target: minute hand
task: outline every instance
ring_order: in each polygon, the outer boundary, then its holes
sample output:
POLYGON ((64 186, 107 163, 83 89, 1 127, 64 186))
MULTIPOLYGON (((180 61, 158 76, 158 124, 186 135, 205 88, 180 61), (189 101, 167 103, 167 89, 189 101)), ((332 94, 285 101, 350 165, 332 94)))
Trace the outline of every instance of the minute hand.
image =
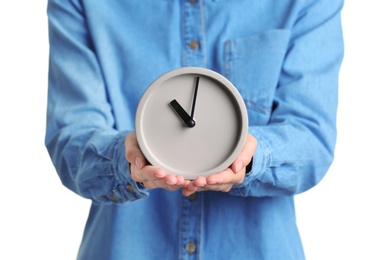
POLYGON ((194 114, 196 102, 197 95, 199 83, 200 77, 196 77, 196 80, 194 93, 192 107, 191 113, 191 117, 192 119, 194 118, 194 114))

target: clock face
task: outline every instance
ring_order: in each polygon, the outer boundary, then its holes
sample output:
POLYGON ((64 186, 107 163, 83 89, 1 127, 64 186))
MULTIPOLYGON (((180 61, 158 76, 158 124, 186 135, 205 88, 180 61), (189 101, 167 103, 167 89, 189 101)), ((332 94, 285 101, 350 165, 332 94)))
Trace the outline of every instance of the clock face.
POLYGON ((240 94, 232 84, 221 75, 208 69, 193 67, 185 67, 168 72, 161 76, 150 85, 143 95, 138 106, 135 123, 138 144, 144 155, 151 164, 163 168, 168 172, 177 175, 182 175, 187 179, 194 179, 200 176, 207 176, 224 170, 229 167, 241 151, 246 139, 248 124, 246 108, 240 94))

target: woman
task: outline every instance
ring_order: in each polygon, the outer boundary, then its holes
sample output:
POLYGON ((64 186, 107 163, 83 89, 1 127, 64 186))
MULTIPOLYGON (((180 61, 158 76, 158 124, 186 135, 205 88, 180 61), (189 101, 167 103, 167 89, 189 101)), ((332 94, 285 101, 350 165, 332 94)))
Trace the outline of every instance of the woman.
POLYGON ((229 1, 223 0, 102 1, 70 0, 49 0, 48 8, 50 44, 49 96, 47 122, 46 145, 63 184, 81 196, 92 200, 92 206, 77 259, 305 259, 295 219, 293 196, 309 189, 318 183, 326 173, 333 159, 336 136, 336 120, 338 76, 343 54, 343 47, 340 17, 343 1, 333 0, 260 1, 256 0, 229 1), (245 101, 249 119, 249 129, 245 147, 230 168, 222 172, 190 181, 148 164, 137 144, 134 129, 134 121, 137 105, 144 91, 154 79, 168 71, 185 66, 205 67, 222 74, 236 86, 245 101))

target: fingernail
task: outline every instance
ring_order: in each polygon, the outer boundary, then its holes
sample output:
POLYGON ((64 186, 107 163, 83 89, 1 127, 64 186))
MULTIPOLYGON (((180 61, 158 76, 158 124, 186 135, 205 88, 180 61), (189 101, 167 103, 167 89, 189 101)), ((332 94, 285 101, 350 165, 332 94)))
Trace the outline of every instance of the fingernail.
POLYGON ((139 169, 143 168, 142 167, 142 159, 140 157, 136 157, 135 160, 135 164, 138 168, 139 169))
POLYGON ((166 173, 163 171, 161 170, 157 172, 156 171, 155 176, 157 178, 162 178, 166 176, 166 173))

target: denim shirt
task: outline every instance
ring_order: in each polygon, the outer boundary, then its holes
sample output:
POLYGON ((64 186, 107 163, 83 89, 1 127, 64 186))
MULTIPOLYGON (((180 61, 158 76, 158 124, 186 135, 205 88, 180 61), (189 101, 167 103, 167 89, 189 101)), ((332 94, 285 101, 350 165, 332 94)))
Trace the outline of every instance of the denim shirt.
POLYGON ((237 1, 219 0, 120 0, 104 1, 82 0, 48 0, 48 13, 50 49, 46 146, 63 185, 81 196, 93 200, 77 259, 106 260, 125 259, 305 259, 296 223, 293 196, 309 189, 318 183, 327 172, 333 160, 336 136, 336 117, 339 71, 343 55, 343 47, 340 14, 344 0, 241 0, 237 1), (137 105, 143 93, 152 81, 167 71, 184 66, 206 67, 222 74, 234 84, 241 94, 247 107, 249 120, 249 131, 258 141, 252 169, 241 184, 233 186, 229 193, 206 191, 185 198, 180 191, 171 192, 161 189, 148 190, 131 179, 125 155, 124 138, 134 130, 134 121, 137 105))

